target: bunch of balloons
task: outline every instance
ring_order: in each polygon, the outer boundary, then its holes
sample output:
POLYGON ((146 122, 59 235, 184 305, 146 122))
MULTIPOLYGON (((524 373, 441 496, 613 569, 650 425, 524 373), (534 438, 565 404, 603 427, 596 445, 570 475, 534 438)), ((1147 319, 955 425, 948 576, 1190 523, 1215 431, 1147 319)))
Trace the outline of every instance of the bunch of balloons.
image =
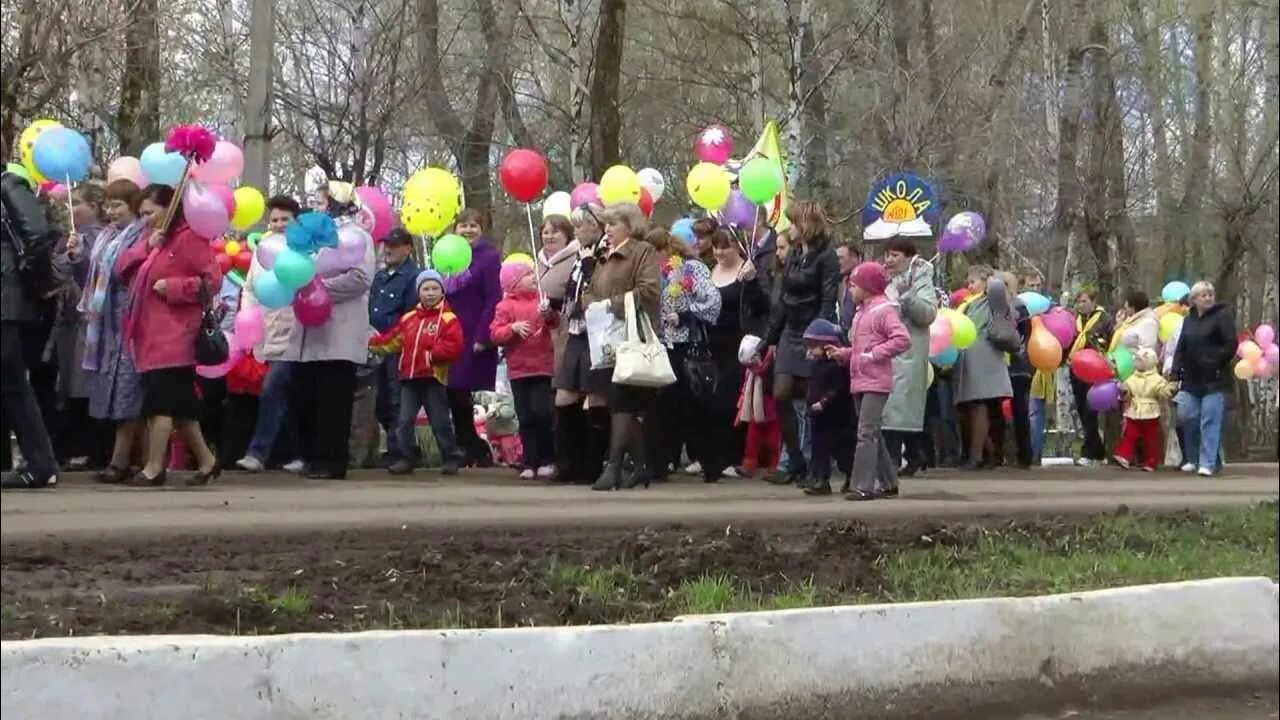
POLYGON ((1090 408, 1097 412, 1109 412, 1118 409, 1121 403, 1121 385, 1134 371, 1134 356, 1127 347, 1121 346, 1106 355, 1092 348, 1084 348, 1073 354, 1070 360, 1070 367, 1072 375, 1091 386, 1087 394, 1087 402, 1090 408))
POLYGON ((977 329, 972 320, 962 312, 951 308, 940 308, 930 327, 929 357, 932 363, 942 368, 947 368, 955 364, 959 356, 959 352, 972 346, 977 341, 977 329))
POLYGON ((404 185, 400 218, 405 230, 415 235, 438 237, 446 231, 464 205, 462 188, 456 176, 441 168, 429 167, 414 173, 404 185))
POLYGON ((651 217, 656 204, 666 192, 666 182, 661 173, 653 168, 644 168, 638 172, 625 165, 616 165, 607 169, 598 183, 586 182, 580 183, 570 193, 560 192, 552 193, 543 204, 543 218, 553 215, 570 216, 573 210, 584 205, 599 207, 617 203, 628 203, 636 205, 646 217, 651 217))
POLYGON ((1241 380, 1270 378, 1274 376, 1280 363, 1280 345, 1276 345, 1276 330, 1270 325, 1264 324, 1258 326, 1254 331, 1251 338, 1246 338, 1239 343, 1237 351, 1238 360, 1234 367, 1234 375, 1241 380))
POLYGON ((305 213, 289 223, 283 236, 270 232, 259 240, 255 257, 261 270, 253 274, 252 289, 259 303, 269 309, 280 308, 291 304, 296 318, 302 325, 310 327, 321 325, 330 318, 333 303, 322 280, 341 273, 362 262, 366 256, 371 238, 367 231, 355 221, 345 221, 340 225, 329 216, 321 213, 305 213))
POLYGON ((248 235, 243 242, 237 239, 218 238, 211 243, 220 271, 225 275, 231 277, 236 284, 242 285, 251 265, 253 253, 257 245, 257 241, 261 236, 260 232, 248 235))
POLYGON ((694 166, 686 178, 686 189, 691 200, 700 207, 709 212, 719 212, 729 201, 733 190, 731 174, 718 164, 705 161, 694 166))
POLYGON ((986 231, 986 223, 981 214, 971 211, 965 211, 956 214, 947 222, 937 244, 937 249, 941 252, 964 252, 974 249, 985 239, 986 231))

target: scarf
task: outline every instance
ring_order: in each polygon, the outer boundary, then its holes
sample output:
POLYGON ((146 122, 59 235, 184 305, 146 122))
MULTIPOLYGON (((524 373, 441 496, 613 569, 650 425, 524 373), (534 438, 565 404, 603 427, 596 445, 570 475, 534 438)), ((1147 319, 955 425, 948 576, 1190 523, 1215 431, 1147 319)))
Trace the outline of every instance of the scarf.
MULTIPOLYGON (((132 349, 141 317, 141 312, 146 294, 152 290, 149 281, 150 271, 165 246, 149 248, 147 258, 136 272, 130 284, 124 315, 123 341, 124 347, 132 349)), ((172 237, 166 239, 165 244, 173 242, 172 237)), ((135 363, 137 359, 134 353, 135 363)))
POLYGON ((775 420, 776 408, 772 398, 765 394, 765 378, 772 360, 773 353, 771 349, 761 361, 748 365, 745 370, 743 386, 738 399, 735 425, 769 422, 775 420))
POLYGON ((1104 312, 1103 308, 1099 305, 1090 316, 1087 321, 1078 315, 1076 320, 1077 330, 1077 335, 1070 349, 1068 356, 1069 357, 1085 347, 1088 343, 1088 334, 1100 320, 1104 312))
POLYGON ((85 349, 81 366, 86 371, 96 372, 101 366, 101 352, 100 343, 106 320, 114 310, 110 305, 110 280, 119 253, 133 244, 139 236, 143 227, 143 221, 137 220, 122 228, 116 225, 108 226, 98 235, 91 252, 88 274, 77 309, 85 320, 85 349))

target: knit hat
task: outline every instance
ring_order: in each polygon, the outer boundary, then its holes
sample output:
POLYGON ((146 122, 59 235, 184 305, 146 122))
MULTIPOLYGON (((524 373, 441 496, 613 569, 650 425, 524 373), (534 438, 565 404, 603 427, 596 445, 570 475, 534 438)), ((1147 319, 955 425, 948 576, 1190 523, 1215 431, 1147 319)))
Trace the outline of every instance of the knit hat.
POLYGON ((887 271, 880 263, 869 261, 860 264, 853 270, 850 280, 853 285, 872 295, 878 295, 883 294, 888 286, 889 281, 887 271))
POLYGON ((506 292, 511 292, 525 275, 533 272, 533 267, 527 263, 518 260, 504 262, 501 267, 499 276, 501 288, 506 292))
POLYGON ((837 344, 841 342, 841 330, 839 326, 832 322, 822 319, 814 319, 806 328, 803 335, 804 340, 810 342, 832 344, 837 344))
POLYGON ((417 276, 415 283, 415 290, 420 289, 423 284, 427 282, 434 282, 439 284, 443 290, 443 276, 436 270, 430 268, 422 270, 417 276))

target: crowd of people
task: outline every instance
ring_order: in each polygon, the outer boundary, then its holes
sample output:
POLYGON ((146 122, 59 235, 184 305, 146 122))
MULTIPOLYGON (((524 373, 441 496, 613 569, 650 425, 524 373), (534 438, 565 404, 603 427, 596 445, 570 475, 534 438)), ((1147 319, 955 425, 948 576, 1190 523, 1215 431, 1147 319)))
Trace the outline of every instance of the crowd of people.
MULTIPOLYGON (((1078 417, 1083 442, 1075 462, 1155 469, 1170 453, 1184 471, 1210 475, 1221 465, 1220 436, 1236 336, 1232 315, 1206 282, 1197 283, 1175 311, 1187 315, 1178 336, 1160 341, 1155 311, 1144 293, 1131 290, 1114 316, 1088 288, 1069 298, 1079 331, 1059 371, 1036 370, 1026 358, 1032 320, 1018 289, 1043 292, 1041 274, 969 265, 963 286, 950 293, 911 236, 866 245, 838 241, 818 203, 792 200, 783 232, 762 225, 751 232, 702 216, 685 237, 648 220, 636 205, 584 206, 544 218, 537 257, 502 259, 481 212, 462 210, 454 228, 473 248, 469 267, 447 277, 415 260, 415 238, 396 228, 352 266, 322 280, 333 302, 331 316, 317 327, 298 323, 291 306, 265 309, 265 337, 222 378, 199 375, 193 345, 211 317, 227 326, 239 308, 257 306, 252 275, 235 284, 222 276, 210 244, 187 226, 170 187, 121 181, 76 186, 70 209, 38 196, 22 177, 3 177, 3 461, 10 464, 9 437, 16 436, 22 463, 4 478, 5 488, 53 487, 60 471, 94 470, 100 483, 160 486, 181 470, 186 485, 205 485, 232 469, 253 474, 274 467, 313 478, 344 479, 351 468, 378 465, 397 475, 430 465, 451 476, 462 468, 512 464, 524 479, 624 489, 661 481, 677 470, 698 474, 706 481, 756 476, 815 495, 831 495, 833 475, 849 501, 897 496, 898 478, 939 466, 975 469, 1040 463, 1050 422, 1067 438, 1078 417), (1087 387, 1066 369, 1074 352, 1122 347, 1132 350, 1137 370, 1124 381, 1123 432, 1110 454, 1103 445, 1103 419, 1087 403, 1087 387), (608 317, 621 333, 656 334, 675 382, 637 383, 622 380, 591 321, 593 314, 608 317), (930 327, 941 307, 952 307, 972 320, 979 336, 951 365, 929 357, 930 327), (1054 412, 1064 391, 1074 396, 1067 413, 1054 412)), ((291 196, 270 198, 266 232, 281 233, 305 211, 349 217, 359 200, 327 192, 305 209, 291 196)))

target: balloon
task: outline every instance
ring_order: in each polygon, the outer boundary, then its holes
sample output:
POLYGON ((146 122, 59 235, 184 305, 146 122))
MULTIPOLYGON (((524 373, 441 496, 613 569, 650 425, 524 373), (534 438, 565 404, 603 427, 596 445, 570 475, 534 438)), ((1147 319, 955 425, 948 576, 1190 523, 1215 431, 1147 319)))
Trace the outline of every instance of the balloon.
POLYGON ((929 353, 930 357, 938 355, 951 346, 954 333, 954 329, 950 321, 939 314, 929 326, 930 341, 929 341, 929 353))
POLYGON ((1029 361, 1037 370, 1052 372, 1061 365, 1063 354, 1063 347, 1055 336, 1045 327, 1041 318, 1037 316, 1031 319, 1031 330, 1028 340, 1027 349, 1029 361))
POLYGON ((1119 384, 1113 380, 1105 380, 1092 385, 1087 394, 1087 405, 1096 412, 1108 412, 1118 409, 1120 405, 1121 393, 1119 384))
POLYGON ((338 253, 342 263, 347 269, 363 262, 367 254, 370 236, 357 227, 350 225, 345 225, 338 230, 339 242, 337 248, 330 248, 338 253))
POLYGON ((930 359, 932 363, 943 369, 949 368, 955 364, 959 357, 959 351, 953 346, 952 346, 935 355, 931 355, 930 359))
POLYGON ((697 241, 693 230, 694 220, 691 218, 685 217, 677 220, 671 227, 671 234, 680 239, 688 245, 692 245, 697 241))
POLYGON ((968 297, 970 293, 968 289, 964 287, 960 287, 949 294, 949 307, 956 308, 960 306, 968 297))
POLYGON ((273 271, 267 270, 263 272, 255 272, 251 284, 253 292, 258 302, 269 309, 277 309, 289 305, 294 294, 293 290, 282 285, 273 271))
POLYGON ((1267 379, 1273 376, 1275 372, 1275 367, 1271 364, 1267 362, 1265 358, 1259 358, 1254 364, 1254 377, 1262 379, 1267 379))
POLYGON ((469 267, 472 257, 472 249, 467 239, 455 234, 449 234, 437 240, 431 251, 431 265, 442 274, 449 275, 460 273, 469 267))
POLYGON ((381 241, 394 226, 394 213, 389 199, 381 188, 372 186, 359 186, 354 191, 360 202, 371 213, 373 220, 372 226, 369 231, 372 238, 376 241, 381 241))
POLYGON ((949 252, 970 250, 978 246, 986 236, 986 226, 984 218, 978 213, 970 211, 965 211, 956 214, 948 221, 938 242, 937 250, 949 252))
POLYGON ((505 258, 504 263, 521 263, 526 264, 532 267, 535 263, 533 257, 523 252, 515 252, 510 254, 505 258))
POLYGON ((292 303, 295 316, 299 323, 307 327, 315 327, 323 324, 328 321, 332 313, 332 300, 327 290, 319 277, 315 277, 299 289, 292 303))
POLYGON ((570 196, 572 209, 577 209, 584 205, 601 206, 604 204, 600 196, 600 191, 599 184, 587 182, 580 184, 573 189, 570 196))
POLYGON ((1280 364, 1280 345, 1274 345, 1274 344, 1267 347, 1264 351, 1264 358, 1270 366, 1275 367, 1280 364))
POLYGON ((272 233, 262 237, 255 251, 258 262, 264 269, 273 270, 278 254, 288 248, 284 236, 278 233, 272 233))
POLYGON ((163 143, 153 143, 145 147, 140 157, 140 163, 144 176, 152 183, 161 184, 176 187, 182 178, 187 162, 179 153, 170 153, 165 151, 163 143))
POLYGON ((1002 399, 1001 406, 1002 417, 1007 422, 1012 422, 1014 418, 1014 410, 1011 398, 1006 397, 1002 399))
POLYGON ((141 162, 137 158, 130 156, 121 156, 113 161, 108 167, 106 177, 108 183, 121 179, 128 180, 141 188, 148 184, 142 168, 141 162))
POLYGON ((757 207, 738 189, 732 189, 728 200, 720 212, 721 218, 728 224, 743 228, 749 228, 754 225, 757 215, 757 207))
POLYGON ((541 195, 547 184, 548 178, 547 160, 539 153, 531 149, 518 148, 509 152, 500 164, 500 181, 507 193, 516 201, 529 203, 541 195))
POLYGON ((1127 347, 1121 346, 1111 352, 1109 359, 1117 379, 1122 382, 1132 375, 1134 371, 1134 357, 1131 351, 1127 347))
POLYGON ((652 168, 644 168, 637 173, 643 188, 649 191, 650 196, 655 203, 661 199, 665 192, 665 180, 659 171, 652 168))
POLYGON ((1019 294, 1018 298, 1022 301, 1028 312, 1032 316, 1040 315, 1048 311, 1052 304, 1050 299, 1044 295, 1037 292, 1028 291, 1019 294))
POLYGON ((228 228, 230 215, 222 198, 209 186, 199 183, 192 183, 185 186, 182 199, 183 216, 192 230, 205 239, 212 240, 223 235, 228 228))
POLYGON ((558 191, 549 195, 543 203, 542 216, 544 220, 551 216, 561 216, 567 218, 571 217, 573 206, 571 196, 568 192, 558 191))
POLYGON ((204 182, 230 184, 243 174, 244 166, 243 154, 240 148, 232 142, 225 140, 218 140, 214 146, 214 150, 208 161, 194 165, 191 171, 191 176, 204 182))
POLYGON ((36 186, 48 179, 36 168, 33 157, 35 142, 43 132, 49 129, 62 127, 61 123, 50 119, 40 119, 35 121, 21 133, 19 145, 19 154, 21 165, 25 168, 30 179, 36 186))
POLYGON ((234 320, 234 334, 240 347, 246 348, 259 344, 265 337, 265 322, 264 313, 259 305, 250 305, 241 308, 236 314, 234 320))
POLYGON ((244 186, 234 189, 234 211, 231 218, 231 224, 234 229, 244 231, 256 224, 262 217, 265 211, 265 200, 261 192, 255 188, 248 186, 244 186))
POLYGON ((1085 348, 1072 355, 1070 362, 1071 374, 1083 382, 1091 385, 1103 382, 1114 378, 1114 371, 1109 362, 1097 351, 1091 348, 1085 348))
POLYGON ((245 350, 236 337, 223 331, 227 341, 229 350, 227 359, 222 363, 215 365, 197 365, 195 370, 198 375, 207 379, 214 379, 223 377, 244 357, 245 350))
POLYGON ((47 181, 42 187, 43 192, 52 200, 60 202, 65 202, 68 198, 69 188, 64 184, 59 182, 47 181))
POLYGON ((347 270, 352 266, 345 264, 341 255, 336 248, 325 248, 317 252, 314 261, 314 269, 315 275, 324 278, 331 277, 347 270))
POLYGON ((426 199, 418 202, 405 201, 401 209, 401 220, 404 226, 411 234, 438 237, 446 232, 457 214, 456 206, 445 207, 438 201, 434 199, 426 199))
POLYGON ((253 255, 252 251, 246 249, 242 249, 235 255, 234 265, 235 269, 242 273, 247 273, 251 266, 253 255))
POLYGON ((82 134, 72 129, 64 127, 52 127, 40 133, 33 146, 32 157, 35 168, 45 177, 60 181, 80 182, 88 178, 92 160, 89 144, 82 134))
POLYGON ((599 184, 599 199, 606 205, 617 203, 627 203, 638 204, 643 189, 639 176, 630 168, 624 165, 614 165, 606 170, 599 184))
POLYGON ((1265 324, 1261 324, 1254 330, 1254 338, 1257 344, 1264 350, 1274 344, 1276 336, 1276 331, 1271 325, 1265 324))
POLYGON ((642 187, 640 197, 636 204, 646 218, 651 217, 654 209, 654 202, 648 190, 642 187))
POLYGON ((747 162, 739 171, 738 178, 739 187, 746 198, 756 205, 761 205, 771 200, 783 189, 784 181, 781 168, 776 161, 772 161, 763 157, 757 157, 747 162))
POLYGON ((717 165, 722 165, 731 157, 733 148, 733 140, 728 130, 724 125, 717 123, 709 126, 700 132, 695 141, 695 151, 700 161, 717 165))
POLYGON ((1165 302, 1174 303, 1179 302, 1190 294, 1190 288, 1185 282, 1179 281, 1171 281, 1164 286, 1161 292, 1161 297, 1165 302))
POLYGON ((315 265, 311 258, 291 248, 287 248, 277 255, 274 267, 275 274, 281 285, 291 290, 295 290, 310 282, 316 273, 315 265))
MULTIPOLYGON (((223 244, 223 250, 227 255, 232 256, 238 255, 241 249, 241 246, 239 242, 235 240, 227 241, 223 244)), ((215 244, 215 250, 216 248, 216 242, 215 244)))
POLYGON ((728 202, 731 192, 731 177, 724 169, 717 165, 709 162, 704 162, 694 166, 687 177, 686 186, 690 199, 699 206, 708 211, 714 212, 719 210, 728 202))
POLYGON ((1233 372, 1236 378, 1242 380, 1247 380, 1253 377, 1255 372, 1255 368, 1254 363, 1246 359, 1241 359, 1235 364, 1233 372))
POLYGON ((1159 320, 1159 324, 1158 337, 1161 342, 1168 342, 1179 329, 1183 321, 1183 316, 1177 313, 1169 312, 1163 315, 1159 320))
POLYGON ((961 312, 951 309, 944 309, 938 314, 947 318, 953 328, 952 345, 959 350, 964 350, 972 346, 977 341, 977 329, 971 319, 961 312))
POLYGON ((1237 354, 1242 358, 1249 361, 1251 363, 1262 357, 1263 351, 1256 343, 1251 340, 1245 340, 1239 343, 1237 354))
POLYGON ((434 167, 428 167, 414 173, 405 184, 403 194, 405 202, 423 205, 431 201, 438 205, 441 213, 448 216, 450 222, 462 206, 462 189, 457 177, 445 169, 434 167))
POLYGON ((235 215, 235 198, 234 193, 230 187, 226 185, 218 183, 209 183, 208 186, 209 191, 219 198, 227 212, 228 219, 235 215))
POLYGON ((1043 322, 1046 329, 1055 336, 1062 348, 1067 349, 1071 347, 1076 335, 1076 319, 1072 313, 1061 307, 1054 307, 1043 315, 1043 322))

